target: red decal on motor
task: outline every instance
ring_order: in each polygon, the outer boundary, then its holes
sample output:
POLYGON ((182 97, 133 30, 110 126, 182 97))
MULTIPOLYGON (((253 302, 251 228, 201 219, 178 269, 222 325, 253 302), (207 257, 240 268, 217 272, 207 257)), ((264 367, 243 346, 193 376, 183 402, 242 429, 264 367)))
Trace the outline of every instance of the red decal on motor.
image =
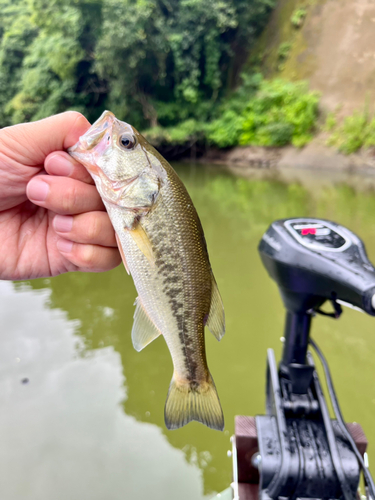
POLYGON ((302 229, 301 233, 302 235, 306 235, 310 234, 315 235, 316 233, 316 229, 314 228, 306 228, 302 229))

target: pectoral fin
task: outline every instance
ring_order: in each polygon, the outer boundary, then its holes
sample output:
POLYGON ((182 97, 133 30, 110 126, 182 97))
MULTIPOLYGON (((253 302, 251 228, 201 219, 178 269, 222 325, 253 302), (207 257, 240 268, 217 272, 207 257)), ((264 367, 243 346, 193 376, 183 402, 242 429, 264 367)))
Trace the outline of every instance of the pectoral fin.
POLYGON ((150 343, 161 334, 161 333, 152 322, 151 320, 145 311, 138 297, 135 302, 136 308, 134 315, 134 321, 131 334, 132 338, 133 345, 136 351, 140 351, 150 343))
POLYGON ((209 315, 207 320, 206 325, 217 340, 221 340, 225 332, 225 318, 224 309, 221 297, 215 280, 212 275, 212 282, 211 303, 209 315))
POLYGON ((117 234, 116 235, 116 240, 121 257, 126 270, 128 274, 129 276, 130 274, 129 268, 128 266, 124 252, 122 247, 121 242, 117 234))
POLYGON ((152 246, 150 241, 146 233, 139 223, 135 228, 130 230, 130 234, 137 245, 152 266, 154 265, 155 261, 152 246))

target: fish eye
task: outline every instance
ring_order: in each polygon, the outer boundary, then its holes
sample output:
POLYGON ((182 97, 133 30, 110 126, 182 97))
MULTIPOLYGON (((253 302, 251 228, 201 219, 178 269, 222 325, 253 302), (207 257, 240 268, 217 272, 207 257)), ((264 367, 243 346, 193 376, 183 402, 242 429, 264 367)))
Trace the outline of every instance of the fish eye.
POLYGON ((136 140, 135 137, 129 134, 124 134, 120 137, 119 141, 123 148, 130 150, 134 148, 136 144, 136 140))

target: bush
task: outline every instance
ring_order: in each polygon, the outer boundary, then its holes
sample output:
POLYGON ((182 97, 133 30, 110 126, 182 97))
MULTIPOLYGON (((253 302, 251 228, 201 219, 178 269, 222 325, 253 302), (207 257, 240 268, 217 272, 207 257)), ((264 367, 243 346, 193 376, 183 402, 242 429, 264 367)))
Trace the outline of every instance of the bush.
POLYGON ((371 147, 375 146, 375 118, 373 118, 368 124, 367 128, 367 132, 366 137, 364 142, 364 146, 367 147, 371 147))
POLYGON ((207 133, 208 141, 220 148, 225 148, 237 145, 239 137, 243 129, 244 117, 238 114, 235 110, 229 109, 218 119, 210 123, 207 127, 207 133))
POLYGON ((291 22, 294 27, 298 29, 299 28, 302 26, 307 13, 306 9, 304 8, 297 8, 293 13, 291 17, 291 22))
POLYGON ((371 119, 366 108, 363 112, 357 111, 351 115, 346 117, 341 125, 337 127, 330 137, 327 142, 330 145, 336 146, 339 150, 345 154, 351 154, 363 147, 375 146, 375 118, 371 119))
POLYGON ((325 122, 322 128, 323 132, 324 131, 328 132, 333 131, 337 124, 337 120, 334 112, 329 112, 327 115, 325 122))
POLYGON ((278 53, 277 53, 279 61, 281 61, 281 62, 288 58, 290 52, 292 47, 292 43, 290 42, 284 42, 282 43, 281 43, 278 49, 278 53))
POLYGON ((151 128, 143 132, 144 137, 155 147, 159 147, 167 145, 177 146, 178 145, 193 144, 197 142, 204 142, 205 140, 206 124, 191 119, 183 122, 173 127, 164 128, 159 126, 151 128))
POLYGON ((159 127, 148 130, 144 135, 156 146, 170 144, 174 145, 208 141, 219 148, 225 148, 239 145, 273 146, 283 146, 291 143, 297 147, 301 147, 311 140, 317 122, 319 95, 315 92, 309 92, 305 82, 291 83, 279 79, 270 81, 263 80, 260 75, 243 75, 243 84, 218 111, 218 117, 206 125, 203 121, 187 120, 174 127, 163 128, 159 127))
POLYGON ((291 142, 293 137, 294 127, 291 123, 271 123, 259 131, 259 135, 264 137, 264 144, 267 145, 282 146, 291 142))
POLYGON ((271 81, 263 81, 256 95, 248 103, 243 112, 244 124, 238 141, 242 145, 281 146, 291 143, 297 147, 301 147, 311 140, 318 115, 319 94, 315 92, 309 92, 306 83, 302 82, 293 83, 278 79, 271 81))

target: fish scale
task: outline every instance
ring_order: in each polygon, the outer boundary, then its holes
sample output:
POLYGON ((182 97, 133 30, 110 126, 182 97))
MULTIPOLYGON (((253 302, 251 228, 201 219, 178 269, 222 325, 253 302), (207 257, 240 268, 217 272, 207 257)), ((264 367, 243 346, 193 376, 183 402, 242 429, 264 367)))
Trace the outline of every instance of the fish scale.
POLYGON ((209 311, 211 291, 211 273, 207 252, 202 251, 204 243, 200 237, 196 212, 192 209, 183 212, 179 209, 182 204, 193 206, 188 194, 182 190, 170 173, 169 182, 161 188, 159 201, 155 206, 144 224, 144 228, 155 251, 156 257, 154 269, 145 259, 141 251, 134 243, 132 238, 120 238, 127 258, 128 265, 143 305, 156 326, 162 332, 170 349, 175 368, 179 376, 194 380, 197 374, 193 367, 199 365, 193 359, 199 357, 200 377, 208 380, 208 370, 204 352, 203 329, 203 317, 209 311), (175 282, 167 281, 170 277, 174 278, 175 282), (148 273, 143 272, 146 268, 150 268, 148 273), (179 342, 175 341, 178 332, 179 342), (188 272, 181 272, 184 268, 188 272), (188 334, 194 332, 193 336, 188 334), (199 255, 200 259, 195 258, 199 255))
POLYGON ((192 420, 197 420, 213 428, 222 430, 224 426, 223 415, 215 386, 207 365, 204 336, 204 328, 206 324, 219 341, 224 333, 224 312, 220 295, 212 272, 203 231, 197 212, 183 184, 173 169, 133 127, 116 119, 112 113, 106 111, 71 150, 70 154, 83 163, 91 174, 104 203, 117 235, 119 247, 126 267, 133 279, 138 293, 132 333, 133 345, 139 351, 162 333, 170 351, 174 367, 174 371, 165 407, 165 420, 168 428, 173 429, 180 427, 192 420), (121 147, 123 136, 127 139, 124 143, 133 145, 129 151, 121 147))

